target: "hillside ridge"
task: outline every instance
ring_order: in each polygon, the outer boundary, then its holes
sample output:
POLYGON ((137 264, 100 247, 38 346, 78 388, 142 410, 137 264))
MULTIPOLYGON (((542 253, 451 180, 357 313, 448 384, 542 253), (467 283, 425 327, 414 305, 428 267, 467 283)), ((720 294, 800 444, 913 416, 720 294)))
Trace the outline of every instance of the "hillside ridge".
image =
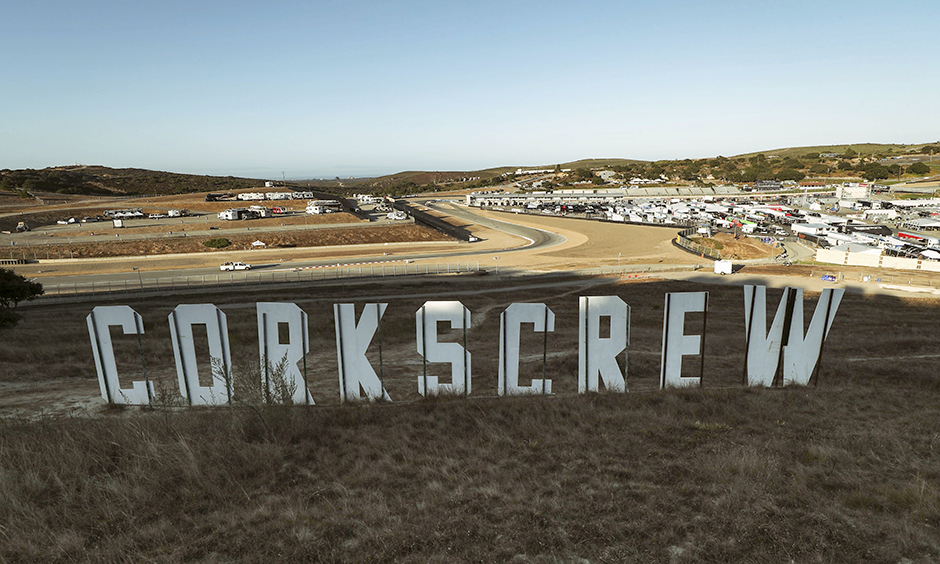
MULTIPOLYGON (((318 187, 348 194, 364 191, 377 191, 395 195, 405 195, 411 192, 440 190, 449 187, 470 189, 504 182, 508 174, 520 170, 545 170, 566 169, 588 171, 602 168, 615 170, 623 175, 654 176, 663 175, 683 181, 701 180, 704 165, 709 180, 729 182, 746 182, 765 179, 796 179, 829 174, 839 161, 825 155, 841 155, 861 173, 865 162, 911 154, 940 153, 940 141, 933 143, 903 144, 862 143, 781 148, 737 155, 650 161, 622 158, 589 158, 546 165, 502 166, 472 171, 403 171, 378 177, 325 180, 315 179, 281 183, 289 187, 318 187), (776 159, 791 166, 766 166, 767 161, 776 159), (778 178, 781 169, 786 169, 786 178, 778 178)), ((37 169, 0 170, 0 192, 17 193, 25 197, 37 192, 99 196, 144 195, 165 195, 214 191, 231 191, 262 187, 265 180, 241 177, 200 175, 133 168, 112 168, 101 165, 66 165, 37 169)), ((839 171, 850 170, 844 165, 839 171)))

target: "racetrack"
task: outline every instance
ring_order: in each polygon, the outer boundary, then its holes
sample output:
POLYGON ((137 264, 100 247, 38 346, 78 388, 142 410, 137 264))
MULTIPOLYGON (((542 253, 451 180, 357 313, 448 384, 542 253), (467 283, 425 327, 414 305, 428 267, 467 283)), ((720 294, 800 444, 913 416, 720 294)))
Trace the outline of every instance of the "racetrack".
POLYGON ((393 259, 430 262, 452 259, 479 264, 480 268, 509 269, 532 271, 574 270, 604 266, 648 264, 695 264, 698 258, 674 247, 671 242, 678 230, 674 227, 652 227, 561 218, 491 212, 451 205, 436 208, 463 223, 480 242, 470 243, 447 242, 403 243, 257 250, 115 258, 91 261, 54 260, 13 267, 21 275, 38 278, 45 284, 74 284, 131 281, 167 275, 169 270, 176 276, 218 274, 218 264, 227 261, 240 261, 269 268, 295 268, 393 259))

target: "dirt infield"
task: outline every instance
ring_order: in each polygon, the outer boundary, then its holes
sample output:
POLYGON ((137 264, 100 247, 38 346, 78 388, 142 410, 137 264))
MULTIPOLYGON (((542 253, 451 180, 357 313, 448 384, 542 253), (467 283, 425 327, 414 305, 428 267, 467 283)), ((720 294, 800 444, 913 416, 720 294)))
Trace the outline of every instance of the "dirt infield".
POLYGON ((771 257, 780 252, 779 249, 765 243, 758 239, 746 237, 737 237, 729 233, 718 233, 709 238, 693 238, 692 241, 719 251, 722 258, 729 260, 747 260, 771 257))

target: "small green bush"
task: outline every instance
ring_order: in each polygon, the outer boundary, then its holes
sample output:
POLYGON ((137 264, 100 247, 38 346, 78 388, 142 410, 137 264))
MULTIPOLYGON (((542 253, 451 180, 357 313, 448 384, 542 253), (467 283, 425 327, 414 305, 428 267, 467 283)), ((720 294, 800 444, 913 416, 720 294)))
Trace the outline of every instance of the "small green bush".
POLYGON ((231 241, 225 238, 217 238, 208 240, 203 243, 205 247, 212 248, 223 248, 231 245, 231 241))

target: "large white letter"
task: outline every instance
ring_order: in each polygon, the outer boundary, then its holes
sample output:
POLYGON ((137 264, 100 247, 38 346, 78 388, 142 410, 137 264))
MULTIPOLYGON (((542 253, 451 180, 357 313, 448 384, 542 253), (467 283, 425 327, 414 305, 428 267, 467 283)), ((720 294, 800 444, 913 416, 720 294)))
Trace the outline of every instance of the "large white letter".
POLYGON ((190 405, 222 405, 230 402, 232 393, 231 374, 231 355, 225 314, 213 304, 183 304, 178 306, 169 315, 169 320, 180 390, 184 398, 188 399, 190 405), (209 355, 212 366, 212 383, 208 386, 200 386, 198 368, 192 327, 197 324, 205 324, 208 341, 209 355))
POLYGON ((334 309, 341 401, 351 401, 363 399, 376 400, 380 399, 391 400, 381 381, 365 355, 373 337, 378 329, 380 320, 388 303, 371 303, 364 306, 359 323, 355 324, 355 304, 334 304, 334 309), (360 393, 360 389, 364 392, 365 398, 360 393))
POLYGON ((780 357, 784 326, 786 321, 787 313, 786 308, 791 289, 786 287, 769 331, 766 335, 766 286, 744 285, 746 340, 745 375, 747 386, 772 386, 780 357))
POLYGON ((687 293, 667 293, 665 299, 663 342, 661 362, 661 389, 670 386, 680 387, 701 385, 701 377, 681 377, 682 357, 686 355, 704 355, 702 335, 684 335, 685 314, 691 312, 706 312, 708 292, 689 292, 687 293))
POLYGON ((282 359, 286 360, 286 370, 283 376, 285 385, 294 389, 292 400, 294 404, 314 404, 313 399, 307 388, 305 355, 309 352, 308 319, 307 314, 294 303, 280 303, 260 302, 256 304, 259 334, 260 357, 262 361, 262 374, 266 377, 269 393, 275 392, 276 382, 270 381, 269 371, 280 363, 282 359), (278 323, 288 324, 289 342, 281 344, 278 323), (303 370, 299 365, 303 362, 303 370))
POLYGON ((418 393, 424 396, 442 394, 469 395, 471 390, 471 355, 466 349, 466 331, 470 326, 470 312, 460 301, 428 301, 416 313, 417 352, 424 358, 423 373, 418 379, 418 393), (463 329, 463 344, 438 342, 437 325, 438 321, 449 321, 451 329, 463 329), (447 362, 451 364, 451 384, 439 384, 437 376, 427 376, 426 362, 447 362))
POLYGON ((544 365, 547 351, 543 351, 543 378, 539 379, 533 378, 530 386, 518 386, 519 372, 521 328, 521 323, 534 323, 534 332, 544 332, 547 339, 547 332, 554 332, 555 314, 543 303, 513 303, 500 316, 500 334, 498 384, 498 395, 541 394, 550 394, 552 381, 544 377, 544 365))
POLYGON ((828 334, 844 293, 844 289, 823 289, 804 339, 803 332, 803 320, 802 289, 795 289, 795 302, 787 340, 784 346, 783 363, 783 385, 807 385, 821 355, 823 341, 828 334))
MULTIPOLYGON (((101 394, 111 404, 150 405, 153 395, 153 385, 148 381, 133 381, 131 389, 121 389, 119 380, 110 332, 110 326, 121 326, 125 335, 142 335, 144 331, 142 319, 138 313, 128 306, 97 306, 86 318, 92 345, 101 394)), ((144 366, 144 375, 146 379, 146 370, 144 366)))
POLYGON ((579 326, 579 393, 598 392, 599 375, 608 391, 626 392, 625 372, 621 373, 616 357, 625 350, 629 342, 629 322, 630 308, 618 296, 602 296, 598 297, 580 297, 579 326), (602 317, 609 317, 609 337, 600 338, 600 325, 602 317))

